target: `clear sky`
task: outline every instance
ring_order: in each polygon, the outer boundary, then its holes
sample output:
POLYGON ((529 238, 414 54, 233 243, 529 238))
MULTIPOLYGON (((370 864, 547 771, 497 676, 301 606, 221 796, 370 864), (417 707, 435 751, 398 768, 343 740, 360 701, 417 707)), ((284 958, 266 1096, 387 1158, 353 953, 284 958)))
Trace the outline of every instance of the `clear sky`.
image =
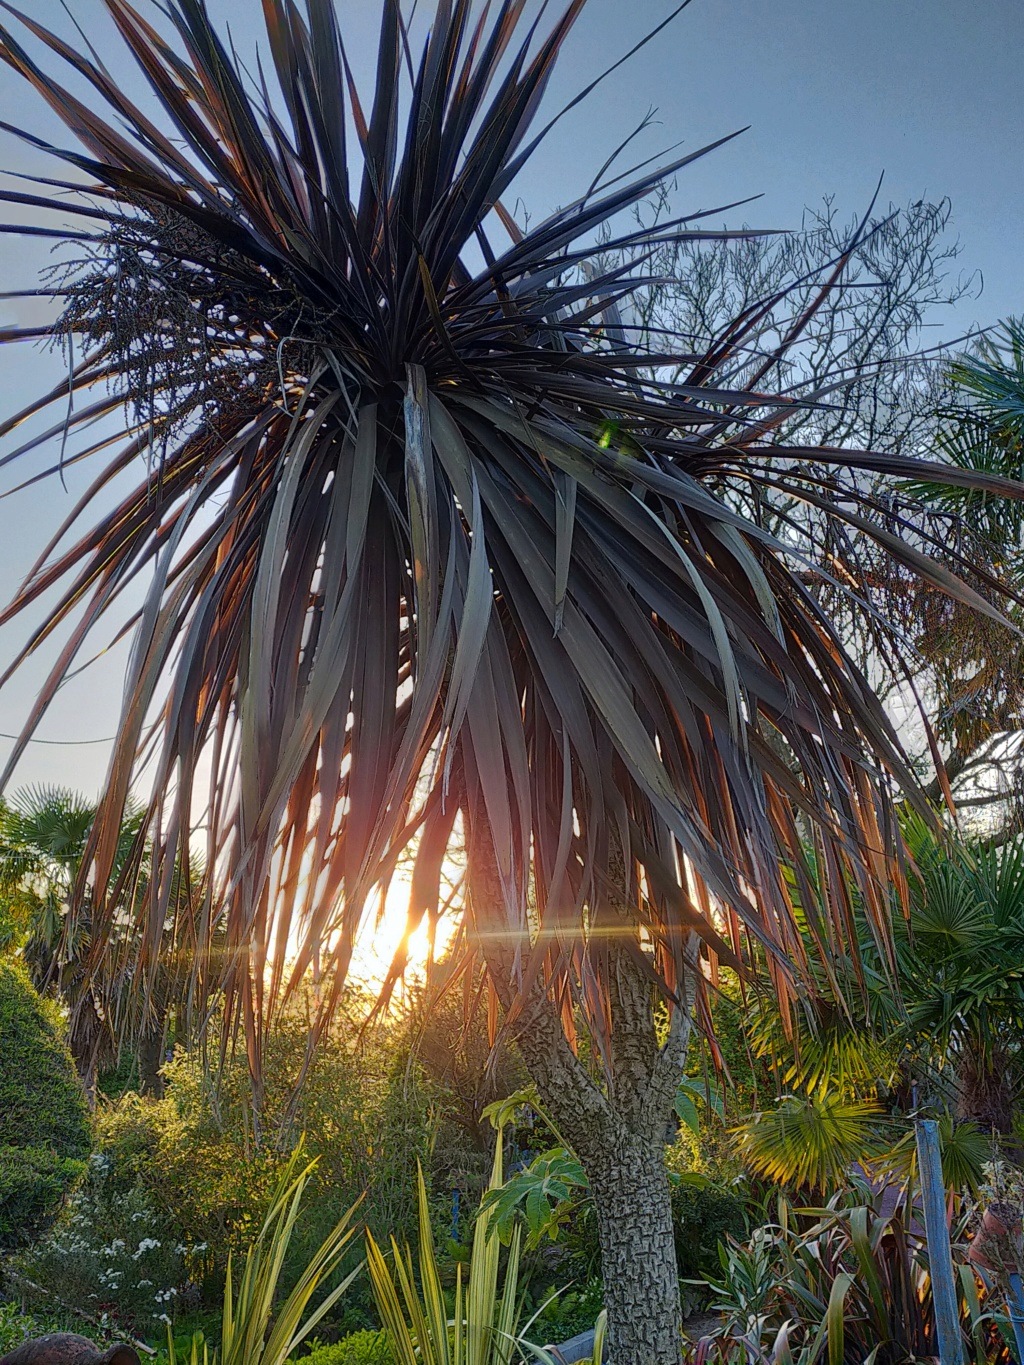
MULTIPOLYGON (((883 202, 950 197, 965 271, 981 271, 985 291, 947 325, 950 332, 1024 309, 1024 99, 1021 92, 1024 45, 1024 0, 694 0, 678 20, 561 124, 516 188, 534 220, 577 195, 621 138, 655 108, 657 123, 637 145, 637 160, 679 140, 692 148, 749 124, 744 136, 683 173, 674 200, 680 213, 761 193, 762 200, 731 215, 731 221, 774 227, 796 226, 803 207, 834 193, 845 218, 865 208, 883 171, 883 202)), ((566 50, 548 100, 552 111, 671 10, 669 0, 591 0, 566 50)), ((7 598, 83 487, 83 478, 71 470, 65 490, 57 480, 0 500, 0 595, 7 598)), ((38 735, 51 740, 81 740, 110 734, 117 712, 126 649, 119 647, 67 687, 38 735)), ((63 781, 95 794, 103 780, 106 746, 34 745, 20 767, 15 782, 63 781)), ((0 362, 0 414, 61 377, 60 360, 25 347, 5 349, 0 362)), ((30 91, 6 70, 0 72, 0 117, 55 138, 64 136, 30 91)), ((357 71, 367 72, 378 11, 377 0, 337 0, 357 71)), ((0 731, 17 731, 47 670, 33 660, 0 694, 0 731)), ((36 244, 0 237, 0 290, 25 287, 47 254, 36 244)), ((211 0, 215 14, 229 18, 240 49, 250 48, 261 23, 259 0, 211 0)), ((113 51, 101 0, 68 0, 68 9, 107 55, 113 51)), ((74 40, 74 28, 58 0, 21 0, 30 16, 74 40)), ((0 136, 0 167, 44 172, 39 160, 11 138, 0 136)), ((0 631, 0 660, 11 659, 25 625, 0 631)), ((42 456, 31 467, 0 468, 0 491, 41 467, 42 456)), ((29 320, 32 311, 0 302, 0 321, 29 320)), ((124 81, 144 98, 137 80, 124 68, 124 81)), ((0 447, 0 457, 16 445, 10 436, 0 447)), ((0 759, 9 751, 9 741, 0 737, 0 759)))

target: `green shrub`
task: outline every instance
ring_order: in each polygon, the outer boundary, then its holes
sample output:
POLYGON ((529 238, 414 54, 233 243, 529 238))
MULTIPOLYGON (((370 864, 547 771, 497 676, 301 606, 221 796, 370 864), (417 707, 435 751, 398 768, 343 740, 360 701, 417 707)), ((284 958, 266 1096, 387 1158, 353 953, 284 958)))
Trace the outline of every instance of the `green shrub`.
POLYGON ((0 1244, 8 1249, 41 1230, 83 1170, 83 1161, 57 1155, 51 1148, 0 1146, 0 1244))
POLYGON ((678 1271, 681 1278, 702 1278, 719 1267, 719 1246, 730 1237, 742 1238, 746 1231, 745 1204, 739 1197, 712 1184, 698 1185, 684 1179, 673 1186, 671 1197, 678 1271))
POLYGON ((24 1313, 18 1304, 11 1302, 2 1302, 0 1306, 0 1354, 6 1354, 32 1337, 42 1335, 49 1329, 49 1324, 43 1325, 33 1317, 24 1313))
POLYGON ((91 1145, 87 1104, 53 1010, 39 997, 21 966, 11 959, 0 959, 0 1250, 9 1250, 34 1238, 57 1212, 67 1192, 81 1173, 91 1145))
POLYGON ((526 1335, 529 1340, 540 1345, 550 1344, 557 1345, 593 1328, 604 1306, 602 1281, 595 1276, 581 1287, 566 1289, 548 1301, 531 1324, 526 1335))
MULTIPOLYGON (((164 1069, 166 1092, 162 1100, 127 1095, 98 1114, 99 1148, 110 1162, 109 1195, 141 1189, 164 1226, 153 1235, 203 1251, 187 1256, 189 1277, 199 1287, 204 1305, 219 1302, 228 1252, 241 1253, 259 1231, 268 1201, 294 1144, 304 1134, 306 1152, 318 1159, 303 1217, 291 1241, 281 1283, 288 1290, 341 1215, 366 1191, 362 1216, 380 1238, 410 1236, 415 1229, 416 1159, 428 1164, 435 1125, 435 1092, 409 1057, 399 1026, 360 1037, 359 1026, 342 1012, 310 1067, 298 1099, 293 1090, 304 1063, 308 1021, 298 1005, 280 1019, 265 1048, 263 1101, 259 1133, 253 1131, 251 1084, 244 1055, 231 1057, 214 1073, 199 1056, 180 1051, 164 1069)), ((367 1282, 363 1276, 322 1327, 324 1337, 378 1325, 367 1282)), ((346 1271, 361 1259, 354 1247, 346 1261, 346 1271)))
POLYGON ((394 1356, 385 1331, 362 1330, 349 1335, 334 1344, 317 1346, 310 1354, 299 1361, 296 1365, 394 1365, 394 1356))
POLYGON ((346 1212, 311 1258, 287 1297, 280 1294, 282 1272, 294 1233, 302 1220, 303 1202, 316 1161, 305 1161, 300 1143, 286 1164, 269 1202, 261 1229, 245 1253, 244 1262, 228 1263, 219 1332, 219 1344, 212 1350, 204 1332, 195 1333, 187 1352, 179 1352, 174 1334, 168 1331, 168 1365, 290 1365, 291 1353, 302 1348, 318 1324, 359 1275, 360 1265, 339 1280, 338 1275, 347 1249, 356 1237, 355 1205, 346 1212))

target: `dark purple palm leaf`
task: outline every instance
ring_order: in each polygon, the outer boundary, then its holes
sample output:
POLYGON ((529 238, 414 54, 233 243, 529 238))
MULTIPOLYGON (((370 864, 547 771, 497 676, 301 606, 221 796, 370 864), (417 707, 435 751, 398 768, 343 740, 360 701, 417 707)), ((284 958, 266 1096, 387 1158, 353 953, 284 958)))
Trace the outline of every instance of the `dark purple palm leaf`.
MULTIPOLYGON (((712 958, 735 960, 745 934, 767 947, 780 994, 789 998, 805 952, 792 901, 803 903, 819 951, 849 949, 855 897, 884 932, 888 886, 902 875, 893 803, 900 791, 920 799, 898 738, 802 572, 814 541, 774 538, 739 508, 749 487, 780 491, 875 542, 907 571, 980 610, 992 607, 948 569, 859 509, 877 477, 944 479, 1017 496, 1010 482, 869 452, 771 447, 771 418, 795 396, 736 391, 721 376, 750 319, 694 357, 661 336, 657 355, 636 349, 619 313, 656 242, 702 235, 695 218, 615 236, 637 264, 598 275, 595 231, 709 147, 597 190, 524 232, 499 203, 538 140, 532 127, 557 55, 583 5, 574 0, 544 34, 527 29, 517 0, 476 19, 467 0, 441 0, 417 56, 396 0, 384 0, 374 97, 360 102, 331 0, 264 0, 266 45, 282 98, 276 108, 217 36, 201 0, 170 0, 158 30, 124 0, 104 2, 160 109, 147 117, 108 72, 22 15, 23 38, 50 51, 45 68, 4 28, 0 53, 59 114, 84 151, 45 148, 90 182, 88 240, 61 283, 66 307, 52 334, 76 340, 67 459, 99 460, 95 480, 2 619, 17 615, 58 584, 63 594, 25 653, 77 613, 76 624, 10 766, 90 633, 108 618, 125 627, 124 593, 144 583, 122 722, 89 855, 98 888, 112 879, 121 814, 146 747, 157 757, 149 831, 157 848, 146 919, 155 953, 173 904, 171 872, 197 822, 208 828, 207 863, 217 883, 198 931, 203 993, 222 986, 247 1023, 253 1061, 275 1000, 311 963, 343 980, 368 898, 414 852, 410 926, 440 914, 442 868, 457 837, 469 840, 469 925, 505 1000, 543 980, 602 1036, 610 942, 625 946, 673 993, 694 929, 712 958), (131 426, 117 454, 91 444, 89 421, 124 406, 131 426), (72 95, 50 68, 65 63, 94 88, 88 104, 72 95), (136 464, 140 482, 110 511, 108 485, 136 464), (660 375, 685 362, 690 378, 667 389, 660 375), (805 846, 826 876, 813 895, 805 846)), ((63 430, 67 383, 25 408, 24 417, 57 405, 51 432, 15 452, 19 461, 63 430)), ((30 194, 18 202, 69 213, 69 199, 30 194)))

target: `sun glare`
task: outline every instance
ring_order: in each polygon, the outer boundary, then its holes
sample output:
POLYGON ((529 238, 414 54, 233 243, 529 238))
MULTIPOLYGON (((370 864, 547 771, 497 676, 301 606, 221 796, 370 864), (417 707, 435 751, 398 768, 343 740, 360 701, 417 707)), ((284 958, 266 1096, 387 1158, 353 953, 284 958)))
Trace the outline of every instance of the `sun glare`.
MULTIPOLYGON (((370 907, 356 943, 351 966, 352 979, 370 986, 378 986, 383 983, 388 970, 406 935, 410 892, 410 878, 399 871, 392 880, 382 910, 379 904, 370 907)), ((409 938, 407 980, 423 979, 431 954, 429 926, 425 918, 409 938)), ((434 959, 440 958, 452 941, 458 921, 456 912, 443 917, 437 927, 433 949, 434 959)), ((454 883, 459 875, 459 869, 453 864, 446 872, 445 881, 454 883)))

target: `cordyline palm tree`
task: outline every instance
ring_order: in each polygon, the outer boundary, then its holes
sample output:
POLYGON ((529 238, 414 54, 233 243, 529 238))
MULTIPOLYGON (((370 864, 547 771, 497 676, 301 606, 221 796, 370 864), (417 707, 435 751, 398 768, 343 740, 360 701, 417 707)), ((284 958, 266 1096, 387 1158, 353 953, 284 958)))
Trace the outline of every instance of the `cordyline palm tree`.
POLYGON ((68 643, 27 724, 30 733, 87 634, 101 621, 131 616, 135 641, 119 734, 86 861, 102 921, 122 810, 143 754, 155 760, 147 830, 155 848, 139 989, 151 979, 170 904, 171 870, 200 821, 221 892, 195 927, 199 991, 222 988, 228 1018, 242 1018, 254 1074, 276 1001, 315 964, 336 1001, 369 895, 414 847, 410 923, 438 916, 440 872, 452 843, 465 843, 467 933, 547 1107, 585 1164, 599 1211, 611 1353, 617 1365, 676 1361, 679 1302, 663 1149, 704 960, 737 962, 745 933, 764 944, 783 1000, 795 991, 806 959, 779 859, 811 906, 814 951, 825 954, 848 937, 854 894, 884 937, 888 883, 901 877, 892 789, 915 790, 896 735, 802 575, 815 517, 876 537, 905 567, 986 612, 994 608, 906 539, 870 522, 865 472, 978 483, 978 475, 865 453, 771 445, 770 432, 795 398, 719 387, 715 374, 757 331, 753 308, 700 356, 640 349, 619 312, 653 246, 700 230, 699 215, 649 230, 613 226, 618 216, 701 152, 624 176, 604 167, 585 196, 523 231, 500 202, 553 124, 533 126, 557 54, 584 5, 574 0, 545 28, 527 24, 521 0, 475 11, 469 0, 438 0, 427 33, 410 33, 395 0, 383 0, 375 90, 361 103, 331 0, 266 0, 263 59, 246 63, 217 34, 202 0, 171 0, 147 19, 123 0, 104 5, 160 107, 151 116, 129 101, 114 68, 22 17, 0 51, 64 120, 82 150, 44 147, 74 172, 10 200, 83 216, 81 232, 42 225, 77 254, 54 282, 64 310, 51 329, 71 347, 70 378, 26 411, 53 409, 61 462, 96 461, 93 482, 2 619, 22 611, 59 583, 64 591, 28 650, 75 615, 68 643), (780 541, 736 506, 781 492, 812 514, 780 541), (602 223, 630 259, 608 276, 587 269, 602 223), (115 455, 95 421, 125 410, 130 430, 115 455), (804 863, 804 840, 817 846, 827 876, 813 895, 804 863), (80 99, 57 76, 57 58, 93 89, 80 99), (581 1022, 593 1038, 594 1072, 572 1047, 581 1022), (203 950, 219 930, 229 951, 208 969, 203 950), (139 485, 125 497, 111 485, 138 464, 139 485), (120 604, 137 584, 147 589, 136 614, 120 604))

